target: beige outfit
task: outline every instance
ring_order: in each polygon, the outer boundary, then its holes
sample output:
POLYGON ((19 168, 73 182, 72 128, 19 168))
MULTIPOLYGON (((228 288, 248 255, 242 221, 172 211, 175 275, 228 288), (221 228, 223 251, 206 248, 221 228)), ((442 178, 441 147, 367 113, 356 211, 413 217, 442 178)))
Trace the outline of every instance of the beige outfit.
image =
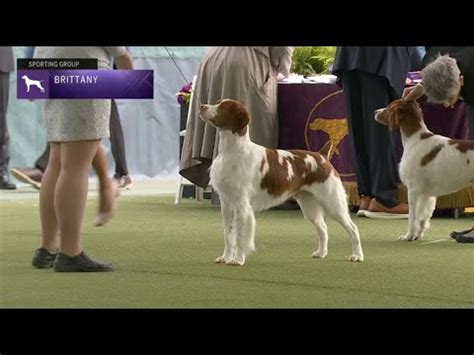
MULTIPOLYGON (((52 99, 45 102, 44 115, 46 121, 47 135, 48 142, 63 142, 72 141, 97 140, 110 137, 109 122, 111 111, 111 99, 52 99)), ((36 58, 98 58, 98 69, 111 69, 112 65, 113 57, 117 57, 125 53, 126 47, 36 47, 35 54, 36 58)))
POLYGON ((221 99, 234 99, 243 103, 249 111, 252 118, 249 131, 251 140, 256 143, 269 148, 276 148, 278 141, 277 84, 278 72, 288 77, 291 64, 291 57, 292 51, 290 47, 219 47, 209 49, 202 61, 198 73, 197 82, 193 84, 194 95, 187 125, 180 166, 180 174, 197 185, 205 187, 209 184, 209 170, 213 158, 217 155, 218 139, 215 128, 205 124, 198 116, 199 104, 203 103, 214 104, 221 99))

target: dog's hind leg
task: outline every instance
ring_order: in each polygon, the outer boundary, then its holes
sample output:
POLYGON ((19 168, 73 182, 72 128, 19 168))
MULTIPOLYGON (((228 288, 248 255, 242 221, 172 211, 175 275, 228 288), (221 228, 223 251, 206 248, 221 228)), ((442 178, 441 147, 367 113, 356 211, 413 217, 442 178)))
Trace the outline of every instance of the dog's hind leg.
POLYGON ((343 226, 343 228, 347 231, 351 238, 352 246, 352 254, 349 259, 351 261, 360 262, 364 260, 364 256, 363 253, 358 229, 351 219, 348 209, 346 209, 335 215, 334 214, 334 219, 343 226))
POLYGON ((234 211, 227 202, 221 199, 221 210, 223 219, 224 229, 224 243, 225 243, 223 255, 215 259, 215 263, 225 263, 229 262, 233 259, 235 251, 236 243, 236 235, 235 216, 234 211))
POLYGON ((347 203, 347 199, 344 188, 341 181, 339 180, 337 188, 331 200, 324 200, 322 201, 325 212, 335 219, 347 232, 351 238, 352 246, 352 254, 349 259, 351 261, 363 261, 364 259, 358 228, 353 222, 350 216, 347 203))
POLYGON ((319 243, 318 248, 314 253, 313 251, 312 257, 317 258, 323 258, 327 255, 328 251, 328 237, 327 226, 324 219, 323 210, 316 199, 309 193, 301 192, 295 198, 299 204, 303 213, 304 217, 314 225, 317 232, 319 236, 319 243))

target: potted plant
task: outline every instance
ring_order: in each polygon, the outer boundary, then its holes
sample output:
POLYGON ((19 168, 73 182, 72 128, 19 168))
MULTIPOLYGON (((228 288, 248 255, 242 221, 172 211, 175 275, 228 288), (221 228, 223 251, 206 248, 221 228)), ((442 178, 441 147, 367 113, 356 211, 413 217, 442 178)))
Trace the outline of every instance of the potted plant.
POLYGON ((336 51, 336 47, 325 46, 313 47, 295 47, 293 52, 291 72, 297 74, 305 76, 309 76, 321 74, 329 74, 331 65, 334 61, 336 51))

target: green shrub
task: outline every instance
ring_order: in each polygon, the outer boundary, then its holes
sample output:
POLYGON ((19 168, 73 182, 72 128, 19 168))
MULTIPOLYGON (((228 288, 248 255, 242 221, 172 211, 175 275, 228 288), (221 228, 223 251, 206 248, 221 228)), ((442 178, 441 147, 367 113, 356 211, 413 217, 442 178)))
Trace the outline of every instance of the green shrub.
POLYGON ((318 74, 325 74, 330 73, 329 66, 334 62, 336 47, 324 46, 319 47, 295 47, 293 52, 291 72, 296 74, 308 76, 318 74))

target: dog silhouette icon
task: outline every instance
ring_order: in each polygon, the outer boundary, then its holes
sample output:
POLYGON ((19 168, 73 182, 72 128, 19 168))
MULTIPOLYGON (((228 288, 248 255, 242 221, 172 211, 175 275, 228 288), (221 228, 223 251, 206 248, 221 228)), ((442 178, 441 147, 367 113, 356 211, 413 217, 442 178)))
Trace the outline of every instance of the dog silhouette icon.
POLYGON ((27 77, 29 76, 25 75, 24 75, 20 78, 24 79, 25 83, 27 87, 27 91, 25 92, 30 92, 30 87, 32 86, 36 86, 43 94, 45 91, 41 83, 42 82, 45 80, 33 80, 27 77))

